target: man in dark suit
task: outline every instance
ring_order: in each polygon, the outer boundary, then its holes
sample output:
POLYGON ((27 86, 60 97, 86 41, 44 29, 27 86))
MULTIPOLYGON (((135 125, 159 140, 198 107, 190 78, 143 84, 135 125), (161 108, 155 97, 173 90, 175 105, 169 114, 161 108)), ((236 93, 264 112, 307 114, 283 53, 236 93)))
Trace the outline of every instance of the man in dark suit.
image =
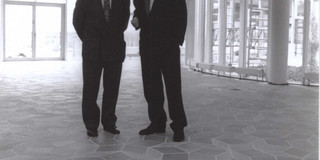
POLYGON ((140 135, 147 135, 155 133, 164 133, 165 131, 167 118, 164 108, 164 99, 162 75, 164 79, 168 102, 169 114, 172 121, 170 126, 174 132, 173 140, 179 142, 184 140, 184 128, 187 124, 187 122, 182 100, 181 85, 180 54, 180 50, 179 45, 183 45, 187 21, 187 12, 185 0, 134 0, 135 10, 133 19, 131 22, 136 29, 140 29, 140 52, 142 68, 143 84, 145 97, 148 104, 148 112, 151 123, 148 127, 139 132, 140 135))
POLYGON ((104 128, 104 130, 114 134, 118 134, 121 132, 116 129, 116 122, 117 118, 115 114, 115 108, 117 103, 122 67, 122 62, 124 61, 126 44, 124 40, 124 35, 123 33, 126 29, 128 24, 130 13, 130 0, 77 0, 75 10, 74 8, 73 24, 77 33, 83 44, 82 48, 83 66, 83 87, 82 110, 83 118, 87 131, 87 135, 93 137, 98 136, 97 128, 99 127, 100 119, 100 110, 96 102, 98 94, 101 75, 103 70, 103 85, 104 89, 103 96, 101 122, 104 128))

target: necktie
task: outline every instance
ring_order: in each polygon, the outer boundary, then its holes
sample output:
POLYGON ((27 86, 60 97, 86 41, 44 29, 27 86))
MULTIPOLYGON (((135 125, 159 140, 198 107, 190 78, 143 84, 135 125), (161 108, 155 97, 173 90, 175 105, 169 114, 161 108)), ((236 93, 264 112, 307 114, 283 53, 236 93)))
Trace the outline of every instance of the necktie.
POLYGON ((104 12, 105 18, 107 22, 109 21, 110 11, 110 1, 108 0, 104 0, 104 12))
POLYGON ((149 15, 150 11, 150 0, 144 0, 145 2, 145 7, 147 15, 149 15))

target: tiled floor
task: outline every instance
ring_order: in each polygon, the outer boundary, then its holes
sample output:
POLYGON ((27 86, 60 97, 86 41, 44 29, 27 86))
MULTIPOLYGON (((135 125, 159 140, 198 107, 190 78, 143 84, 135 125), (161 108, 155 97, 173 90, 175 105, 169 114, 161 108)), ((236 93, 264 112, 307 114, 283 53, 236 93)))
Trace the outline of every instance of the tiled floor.
MULTIPOLYGON (((117 125, 121 132, 120 136, 114 136, 99 129, 99 138, 88 138, 81 118, 81 94, 82 88, 81 61, 45 62, 5 62, 0 64, 0 159, 11 160, 120 160, 256 160, 318 160, 318 88, 295 85, 281 86, 275 86, 262 82, 248 81, 218 77, 199 73, 183 68, 183 92, 184 102, 189 124, 185 130, 187 138, 185 142, 179 143, 172 142, 172 131, 168 126, 165 134, 157 134, 149 136, 139 136, 138 131, 148 125, 147 107, 143 94, 139 58, 126 58, 122 78, 120 95, 116 113, 118 117, 117 125)), ((101 104, 101 93, 98 100, 101 104)))

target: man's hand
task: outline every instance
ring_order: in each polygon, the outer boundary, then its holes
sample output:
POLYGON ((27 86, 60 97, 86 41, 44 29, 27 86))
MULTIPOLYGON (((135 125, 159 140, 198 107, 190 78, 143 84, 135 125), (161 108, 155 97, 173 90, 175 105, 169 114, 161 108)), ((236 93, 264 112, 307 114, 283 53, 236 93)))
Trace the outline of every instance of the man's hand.
POLYGON ((137 17, 135 17, 131 20, 131 25, 132 23, 133 27, 135 27, 135 29, 139 29, 140 28, 139 23, 139 21, 137 17))

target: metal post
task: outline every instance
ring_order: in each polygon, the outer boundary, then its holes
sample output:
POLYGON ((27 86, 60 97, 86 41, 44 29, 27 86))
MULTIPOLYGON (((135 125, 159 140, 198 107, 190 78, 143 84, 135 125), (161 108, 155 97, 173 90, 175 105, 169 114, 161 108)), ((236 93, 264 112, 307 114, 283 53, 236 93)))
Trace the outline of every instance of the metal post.
POLYGON ((196 23, 195 24, 195 35, 194 39, 195 44, 194 53, 195 60, 198 62, 204 62, 204 27, 205 9, 205 4, 203 0, 198 0, 200 1, 196 1, 195 7, 196 5, 195 16, 196 16, 195 19, 196 23))
POLYGON ((213 41, 213 25, 212 12, 214 0, 206 0, 205 7, 205 13, 206 11, 205 18, 205 40, 204 44, 205 48, 205 55, 204 62, 208 63, 212 63, 213 61, 212 57, 213 57, 212 53, 213 41))
POLYGON ((221 65, 225 65, 226 63, 226 30, 227 20, 226 22, 227 14, 226 9, 227 5, 226 4, 226 0, 219 0, 219 34, 219 64, 221 65))
POLYGON ((240 38, 239 57, 239 67, 245 67, 246 65, 247 59, 246 61, 247 55, 247 27, 248 5, 247 0, 241 0, 240 3, 240 26, 239 30, 240 38))
POLYGON ((185 63, 186 65, 190 65, 189 62, 190 59, 194 59, 194 54, 195 48, 194 50, 195 41, 194 43, 195 29, 195 1, 187 1, 188 17, 188 22, 186 36, 186 45, 185 63))
POLYGON ((303 32, 303 55, 302 60, 303 58, 302 65, 302 70, 303 74, 307 72, 307 68, 309 52, 309 40, 310 22, 310 0, 304 0, 304 9, 303 32))
POLYGON ((248 52, 247 67, 250 67, 250 55, 251 57, 250 53, 252 46, 253 31, 252 28, 252 16, 253 4, 253 0, 251 0, 250 3, 250 12, 249 27, 249 39, 248 52))
POLYGON ((232 19, 232 36, 230 50, 230 60, 229 64, 233 64, 232 63, 234 59, 234 45, 235 47, 234 43, 236 31, 235 28, 235 0, 231 0, 230 4, 232 4, 232 17, 231 15, 232 19))
POLYGON ((0 27, 1 25, 0 30, 0 47, 2 52, 0 52, 0 62, 4 61, 4 52, 5 54, 4 47, 4 6, 5 8, 3 1, 4 0, 0 0, 0 27))

